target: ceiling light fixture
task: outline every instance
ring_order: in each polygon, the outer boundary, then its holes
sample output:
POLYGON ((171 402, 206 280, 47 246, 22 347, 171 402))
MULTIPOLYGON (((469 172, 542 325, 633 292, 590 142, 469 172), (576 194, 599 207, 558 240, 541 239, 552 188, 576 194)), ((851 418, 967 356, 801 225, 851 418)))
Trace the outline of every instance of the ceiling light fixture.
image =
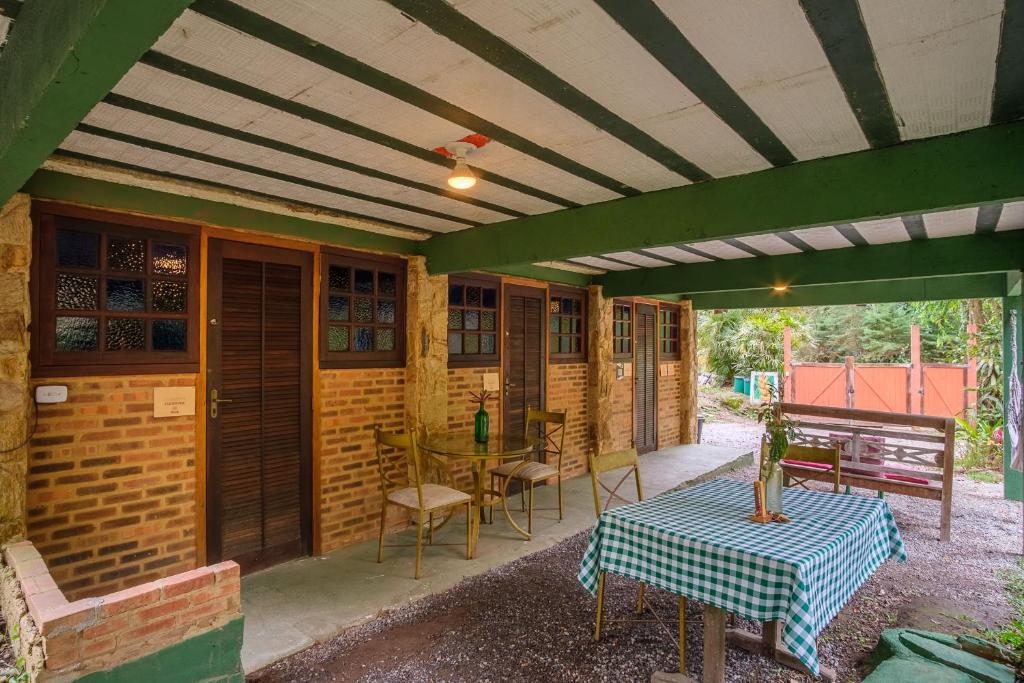
POLYGON ((788 285, 784 284, 777 284, 772 287, 773 292, 782 293, 788 291, 788 285))
POLYGON ((477 183, 477 178, 465 161, 466 157, 472 150, 476 149, 476 145, 463 141, 460 141, 447 144, 446 149, 450 156, 456 160, 452 172, 447 181, 448 185, 454 189, 463 190, 472 188, 477 183))

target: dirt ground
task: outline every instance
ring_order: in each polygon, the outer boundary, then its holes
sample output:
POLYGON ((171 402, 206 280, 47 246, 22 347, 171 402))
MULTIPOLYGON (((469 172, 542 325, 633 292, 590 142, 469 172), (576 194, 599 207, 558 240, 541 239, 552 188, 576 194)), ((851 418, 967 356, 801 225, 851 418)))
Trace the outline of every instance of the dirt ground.
MULTIPOLYGON (((452 589, 386 615, 250 676, 249 681, 433 682, 438 681, 648 681, 655 670, 676 671, 676 649, 663 626, 656 624, 611 624, 600 644, 592 641, 594 600, 575 580, 588 535, 582 533, 554 547, 458 584, 452 589)), ((952 542, 938 542, 939 503, 898 496, 888 496, 910 556, 906 563, 887 562, 868 580, 819 639, 820 662, 837 670, 841 681, 860 681, 858 666, 875 645, 882 629, 898 625, 956 632, 975 632, 1008 621, 1009 609, 995 572, 1018 561, 1021 544, 1021 505, 1002 500, 1001 486, 957 477, 952 542)), ((810 680, 766 659, 731 648, 727 652, 728 681, 779 682, 810 680)), ((721 420, 706 425, 704 442, 735 446, 755 442, 760 431, 748 422, 721 420)), ((702 636, 700 606, 691 604, 688 614, 688 674, 700 680, 702 636)), ((628 617, 635 594, 635 583, 612 578, 607 589, 608 618, 628 617)), ((651 590, 654 607, 669 619, 675 608, 674 596, 651 590)), ((756 474, 752 466, 728 476, 750 481, 756 474)), ((738 620, 740 626, 754 632, 758 624, 738 620)))

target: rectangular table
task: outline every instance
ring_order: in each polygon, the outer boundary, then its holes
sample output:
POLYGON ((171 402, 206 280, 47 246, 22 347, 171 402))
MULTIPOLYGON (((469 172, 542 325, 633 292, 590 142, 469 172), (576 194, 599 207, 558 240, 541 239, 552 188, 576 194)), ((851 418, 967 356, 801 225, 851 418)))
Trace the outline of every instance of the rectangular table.
POLYGON ((716 480, 604 512, 593 531, 579 570, 579 581, 594 594, 601 571, 631 578, 705 604, 712 610, 705 624, 705 681, 718 679, 725 661, 707 662, 708 643, 724 636, 724 610, 766 623, 763 646, 755 647, 740 636, 737 643, 750 649, 775 648, 776 638, 809 672, 819 675, 816 638, 860 586, 889 557, 906 560, 904 545, 886 501, 875 498, 790 489, 784 492, 784 509, 791 523, 756 524, 748 520, 753 510, 753 483, 725 480, 716 480), (779 635, 776 622, 784 624, 779 635))

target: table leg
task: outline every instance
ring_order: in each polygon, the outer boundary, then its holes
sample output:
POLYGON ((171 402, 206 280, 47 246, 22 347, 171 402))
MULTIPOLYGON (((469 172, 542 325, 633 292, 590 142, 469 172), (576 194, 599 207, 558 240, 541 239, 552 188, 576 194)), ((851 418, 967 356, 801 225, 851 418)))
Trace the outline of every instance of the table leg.
POLYGON ((483 472, 486 464, 475 460, 471 464, 471 469, 474 482, 474 492, 473 494, 474 504, 477 510, 476 514, 472 515, 471 523, 472 547, 472 558, 476 559, 477 553, 477 544, 479 539, 481 515, 485 514, 483 503, 484 498, 483 489, 483 472))
POLYGON ((724 683, 725 677, 725 628, 726 614, 724 610, 710 605, 704 605, 704 639, 703 662, 703 683, 724 683))
MULTIPOLYGON (((813 675, 802 662, 785 648, 782 642, 782 633, 783 627, 781 622, 775 620, 764 622, 761 637, 738 629, 728 629, 727 636, 729 643, 751 652, 775 659, 778 663, 813 677, 813 675)), ((829 668, 819 666, 819 678, 827 683, 833 683, 836 679, 835 671, 829 668)))

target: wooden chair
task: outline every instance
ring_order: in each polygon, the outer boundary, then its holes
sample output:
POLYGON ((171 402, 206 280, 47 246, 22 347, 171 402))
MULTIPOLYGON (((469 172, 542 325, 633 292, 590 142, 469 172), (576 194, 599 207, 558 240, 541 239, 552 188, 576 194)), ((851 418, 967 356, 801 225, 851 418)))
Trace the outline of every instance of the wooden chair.
MULTIPOLYGON (((420 578, 424 526, 430 531, 428 543, 433 544, 434 512, 445 512, 465 504, 467 511, 467 524, 466 547, 467 559, 472 558, 472 499, 470 494, 445 486, 423 482, 423 471, 415 435, 407 433, 385 433, 378 424, 374 428, 381 495, 381 513, 377 563, 383 562, 384 541, 388 506, 394 505, 414 513, 416 520, 416 532, 415 579, 420 578), (401 459, 389 458, 385 453, 386 449, 403 449, 406 457, 401 459)), ((410 544, 395 544, 389 547, 407 546, 410 544)))
MULTIPOLYGON (((644 500, 638 454, 635 447, 627 450, 605 454, 599 456, 590 451, 588 457, 596 518, 609 509, 615 499, 627 504, 644 500), (617 492, 632 475, 635 483, 637 501, 630 501, 617 492), (601 474, 623 468, 627 468, 612 488, 599 479, 601 474), (602 505, 601 496, 602 488, 608 495, 607 500, 602 505)), ((599 642, 604 621, 603 615, 605 578, 605 572, 600 572, 598 579, 596 616, 594 639, 599 642)), ((668 631, 669 637, 675 639, 679 648, 679 660, 680 672, 685 672, 685 639, 681 636, 676 638, 663 620, 651 609, 654 619, 650 620, 636 619, 615 621, 628 621, 646 623, 658 623, 668 631)), ((686 597, 678 596, 678 633, 683 634, 685 630, 686 597)), ((643 614, 645 607, 645 583, 639 583, 635 611, 637 615, 643 614)))
POLYGON ((534 488, 537 483, 543 482, 553 477, 557 477, 559 522, 564 516, 562 478, 563 454, 566 414, 562 412, 549 412, 531 408, 527 410, 526 427, 526 435, 530 436, 538 426, 545 445, 538 452, 544 455, 544 462, 519 460, 505 463, 491 470, 491 490, 496 491, 495 480, 510 477, 521 484, 525 509, 526 492, 528 488, 528 521, 527 532, 532 535, 532 524, 534 508, 534 488), (552 466, 546 462, 548 454, 557 458, 557 466, 552 466))
POLYGON ((840 493, 841 445, 837 444, 833 448, 829 448, 800 445, 789 445, 781 464, 784 476, 784 483, 787 487, 793 484, 809 489, 807 482, 812 481, 811 477, 800 478, 802 472, 819 473, 823 471, 832 471, 833 493, 840 493))

